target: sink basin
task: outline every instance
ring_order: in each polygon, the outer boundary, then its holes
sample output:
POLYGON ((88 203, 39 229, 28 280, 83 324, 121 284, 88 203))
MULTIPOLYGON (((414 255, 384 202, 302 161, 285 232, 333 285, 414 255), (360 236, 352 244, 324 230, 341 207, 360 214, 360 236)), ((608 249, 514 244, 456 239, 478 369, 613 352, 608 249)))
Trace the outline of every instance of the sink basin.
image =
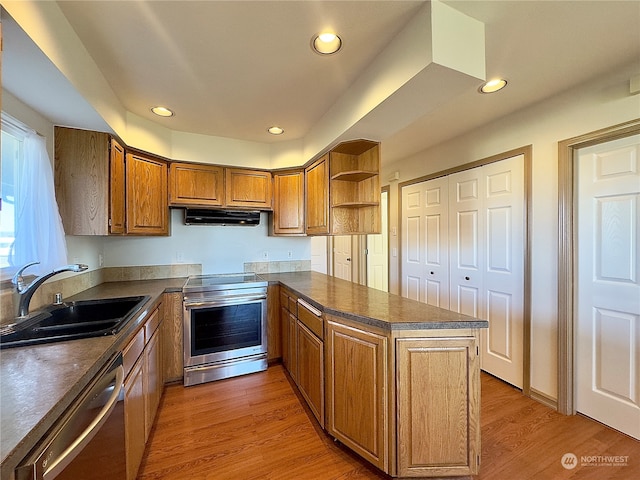
POLYGON ((7 328, 0 336, 0 348, 14 347, 116 334, 142 307, 150 297, 146 296, 129 297, 67 302, 60 305, 54 305, 33 313, 31 317, 17 324, 12 328, 7 328))

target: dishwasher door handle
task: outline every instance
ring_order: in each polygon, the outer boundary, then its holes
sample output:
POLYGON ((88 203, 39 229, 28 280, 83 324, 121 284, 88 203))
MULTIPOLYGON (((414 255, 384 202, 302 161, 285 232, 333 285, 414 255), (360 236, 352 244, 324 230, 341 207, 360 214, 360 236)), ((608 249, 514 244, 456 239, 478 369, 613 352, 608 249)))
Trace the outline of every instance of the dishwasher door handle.
POLYGON ((63 471, 94 437, 107 420, 115 408, 120 396, 123 387, 124 375, 124 368, 120 364, 115 370, 115 382, 113 390, 108 400, 93 421, 87 427, 57 458, 53 459, 49 462, 42 476, 42 480, 54 479, 59 473, 63 471))

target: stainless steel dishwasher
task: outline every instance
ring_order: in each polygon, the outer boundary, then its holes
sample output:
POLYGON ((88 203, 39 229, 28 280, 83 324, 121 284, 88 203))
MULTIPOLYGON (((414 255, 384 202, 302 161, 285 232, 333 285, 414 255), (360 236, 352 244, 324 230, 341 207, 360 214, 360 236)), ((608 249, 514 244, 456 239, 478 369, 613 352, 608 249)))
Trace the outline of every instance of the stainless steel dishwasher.
POLYGON ((100 371, 80 396, 16 470, 16 480, 122 480, 126 479, 124 404, 122 355, 118 354, 100 371))

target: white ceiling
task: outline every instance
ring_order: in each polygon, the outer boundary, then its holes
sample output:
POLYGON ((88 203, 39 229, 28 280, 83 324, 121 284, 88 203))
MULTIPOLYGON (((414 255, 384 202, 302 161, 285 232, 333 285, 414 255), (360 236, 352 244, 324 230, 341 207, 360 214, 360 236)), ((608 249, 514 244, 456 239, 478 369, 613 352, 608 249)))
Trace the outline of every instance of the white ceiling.
MULTIPOLYGON (((423 1, 144 1, 57 1, 61 9, 125 109, 175 130, 268 143, 303 138, 422 7, 423 1), (311 35, 329 27, 341 34, 345 48, 335 56, 319 56, 310 50, 311 35), (148 112, 151 105, 167 105, 177 113, 172 119, 159 119, 148 112), (276 138, 266 133, 266 127, 276 124, 284 128, 286 134, 276 138)), ((628 64, 640 75, 640 1, 449 1, 443 2, 485 24, 487 77, 503 76, 510 81, 507 89, 494 95, 479 95, 474 85, 453 100, 436 107, 410 125, 385 138, 383 163, 394 161, 628 64)), ((39 50, 10 27, 5 29, 5 53, 3 63, 3 85, 9 92, 57 123, 95 128, 95 111, 85 104, 39 50), (76 125, 86 116, 88 125, 76 125)))

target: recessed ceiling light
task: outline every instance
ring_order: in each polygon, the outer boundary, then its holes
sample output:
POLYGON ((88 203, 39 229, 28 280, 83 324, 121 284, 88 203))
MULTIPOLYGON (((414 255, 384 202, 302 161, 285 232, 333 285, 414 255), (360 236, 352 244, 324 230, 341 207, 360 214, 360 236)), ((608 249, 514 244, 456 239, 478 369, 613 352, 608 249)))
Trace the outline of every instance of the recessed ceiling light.
POLYGON ((315 52, 322 55, 328 55, 336 53, 340 49, 342 45, 342 41, 340 37, 336 34, 331 32, 324 32, 317 35, 312 38, 312 47, 315 52))
POLYGON ((284 129, 280 128, 282 127, 275 126, 273 126, 267 129, 267 130, 270 134, 275 135, 280 135, 284 133, 284 129))
POLYGON ((159 116, 166 117, 170 117, 174 116, 174 112, 171 110, 165 107, 161 106, 156 106, 151 108, 151 111, 155 114, 159 116))
POLYGON ((494 79, 487 82, 480 87, 479 90, 480 93, 493 93, 498 91, 502 89, 507 85, 507 81, 504 79, 494 79))

